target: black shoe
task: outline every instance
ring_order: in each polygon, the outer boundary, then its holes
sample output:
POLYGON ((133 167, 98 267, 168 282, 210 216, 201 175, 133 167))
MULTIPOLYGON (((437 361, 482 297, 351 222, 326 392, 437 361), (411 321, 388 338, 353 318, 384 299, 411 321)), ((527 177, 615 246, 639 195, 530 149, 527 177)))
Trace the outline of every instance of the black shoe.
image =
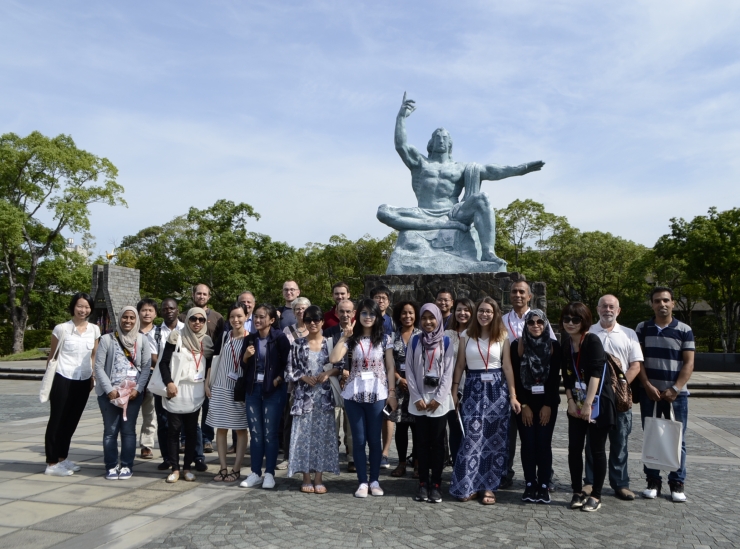
POLYGON ((165 460, 157 466, 157 469, 161 471, 168 470, 171 468, 171 465, 169 461, 165 460))
POLYGON ((582 494, 573 494, 570 504, 570 509, 577 509, 582 508, 584 503, 586 500, 586 495, 582 494))
POLYGON ((526 502, 535 503, 536 501, 536 488, 531 483, 527 483, 524 493, 522 497, 522 501, 526 502))
POLYGON ((195 467, 198 472, 203 472, 207 471, 208 467, 203 460, 199 460, 197 461, 196 462, 195 467))
POLYGON ((501 481, 499 487, 499 489, 506 489, 510 488, 513 484, 514 475, 510 476, 512 477, 504 477, 501 481))
POLYGON ((588 512, 594 512, 601 508, 601 504, 600 500, 597 500, 592 497, 588 497, 588 499, 583 503, 581 507, 581 511, 588 512))
POLYGON ((428 501, 431 503, 438 503, 442 502, 442 495, 440 489, 440 484, 433 484, 431 489, 429 493, 428 501))
POLYGON ((548 504, 551 502, 550 495, 547 485, 543 484, 537 492, 536 499, 537 503, 548 504))
POLYGON ((206 453, 213 453, 213 450, 212 443, 208 442, 207 441, 204 445, 203 452, 206 453))
POLYGON ((414 497, 415 501, 421 502, 425 502, 428 501, 428 492, 426 486, 422 483, 420 483, 419 486, 416 496, 414 497))

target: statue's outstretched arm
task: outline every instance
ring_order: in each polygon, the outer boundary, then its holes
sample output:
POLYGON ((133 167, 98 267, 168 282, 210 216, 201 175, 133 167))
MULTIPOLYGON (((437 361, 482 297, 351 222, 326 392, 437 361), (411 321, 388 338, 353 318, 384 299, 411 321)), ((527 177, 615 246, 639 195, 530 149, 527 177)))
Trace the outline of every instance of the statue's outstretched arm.
POLYGON ((492 164, 488 165, 485 165, 481 171, 481 180, 498 180, 514 176, 519 176, 524 175, 533 171, 539 171, 546 164, 542 161, 533 161, 517 166, 500 166, 492 164))
POLYGON ((415 100, 407 99, 405 91, 402 104, 396 119, 395 132, 395 147, 404 164, 410 169, 418 167, 420 163, 420 154, 418 150, 407 142, 407 135, 405 125, 405 118, 409 116, 415 109, 415 100))

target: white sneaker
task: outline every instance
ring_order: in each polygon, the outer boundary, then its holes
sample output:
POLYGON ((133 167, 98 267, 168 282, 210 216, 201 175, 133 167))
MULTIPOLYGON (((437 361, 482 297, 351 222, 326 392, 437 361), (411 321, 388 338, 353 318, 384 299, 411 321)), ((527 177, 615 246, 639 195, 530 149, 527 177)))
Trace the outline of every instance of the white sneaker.
POLYGON ((370 484, 370 491, 373 496, 383 496, 384 492, 380 486, 378 481, 375 481, 370 484))
POLYGON ((670 487, 671 493, 671 498, 673 502, 683 503, 687 500, 686 496, 684 492, 684 487, 683 483, 675 482, 676 483, 671 483, 670 487))
POLYGON ((273 475, 268 473, 264 474, 264 478, 262 486, 265 489, 271 489, 275 487, 275 480, 273 475))
POLYGON ((60 463, 52 465, 47 465, 44 474, 54 476, 59 476, 61 477, 73 475, 73 471, 66 468, 60 463))
POLYGON ((79 466, 71 460, 66 459, 58 463, 69 470, 74 471, 72 472, 77 472, 81 470, 81 467, 79 466))
POLYGON ((648 479, 647 487, 642 493, 642 497, 649 499, 654 499, 660 496, 661 490, 661 482, 657 480, 652 479, 648 479))
POLYGON ((263 478, 255 473, 253 472, 243 481, 240 484, 241 487, 249 488, 252 487, 257 486, 263 483, 263 478))
POLYGON ((355 497, 360 498, 366 498, 368 495, 368 485, 365 483, 361 483, 358 488, 356 492, 354 494, 355 497))

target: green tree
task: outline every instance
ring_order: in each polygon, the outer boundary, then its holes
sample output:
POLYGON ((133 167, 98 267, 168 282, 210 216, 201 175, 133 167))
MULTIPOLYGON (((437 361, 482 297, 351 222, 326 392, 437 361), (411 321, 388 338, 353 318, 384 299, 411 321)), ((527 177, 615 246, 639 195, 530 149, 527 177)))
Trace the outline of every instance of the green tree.
POLYGON ((2 257, 0 272, 7 280, 7 290, 3 307, 10 318, 13 328, 13 353, 24 351, 23 341, 34 291, 42 261, 51 255, 55 246, 63 246, 62 231, 66 229, 74 233, 85 233, 90 229, 89 212, 90 204, 126 205, 121 196, 124 188, 116 182, 117 170, 110 161, 77 148, 71 137, 63 135, 51 138, 34 131, 25 138, 9 132, 0 137, 0 250, 2 257), (51 219, 48 226, 42 221, 42 217, 51 219), (97 180, 102 178, 102 184, 96 185, 97 180))
POLYGON ((671 218, 671 232, 661 237, 655 245, 656 255, 670 261, 678 261, 685 271, 687 280, 701 284, 703 288, 703 296, 711 308, 717 322, 723 352, 735 352, 737 343, 740 320, 740 254, 737 249, 740 244, 740 207, 721 212, 712 206, 706 216, 698 216, 689 222, 681 218, 671 218))
POLYGON ((510 270, 519 271, 521 267, 520 262, 521 257, 527 248, 527 243, 533 241, 537 247, 555 232, 567 226, 567 220, 563 217, 555 215, 546 211, 544 205, 529 199, 522 201, 517 199, 501 210, 497 211, 497 231, 506 242, 503 247, 504 252, 498 252, 501 257, 509 261, 508 252, 513 254, 513 265, 509 265, 510 270))

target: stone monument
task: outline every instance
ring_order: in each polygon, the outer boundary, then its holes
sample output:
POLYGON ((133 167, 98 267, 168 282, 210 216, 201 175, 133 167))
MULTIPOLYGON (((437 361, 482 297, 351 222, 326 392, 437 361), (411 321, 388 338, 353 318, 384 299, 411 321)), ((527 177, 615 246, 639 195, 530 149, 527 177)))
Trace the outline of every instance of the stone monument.
POLYGON ((545 162, 536 161, 517 166, 480 165, 475 163, 454 162, 452 158, 452 138, 445 128, 436 129, 427 145, 427 157, 407 142, 405 119, 416 109, 414 100, 407 99, 405 92, 402 105, 396 118, 395 147, 403 162, 411 171, 413 189, 418 201, 418 207, 396 207, 384 204, 378 208, 377 219, 400 232, 386 272, 387 275, 424 274, 489 273, 506 271, 506 262, 495 255, 495 213, 488 194, 480 189, 483 180, 498 180, 540 170, 545 162))
POLYGON ((94 302, 94 308, 89 321, 96 323, 104 334, 114 329, 118 321, 118 315, 123 307, 128 305, 135 306, 140 299, 140 270, 110 264, 92 266, 92 283, 91 292, 94 302))

